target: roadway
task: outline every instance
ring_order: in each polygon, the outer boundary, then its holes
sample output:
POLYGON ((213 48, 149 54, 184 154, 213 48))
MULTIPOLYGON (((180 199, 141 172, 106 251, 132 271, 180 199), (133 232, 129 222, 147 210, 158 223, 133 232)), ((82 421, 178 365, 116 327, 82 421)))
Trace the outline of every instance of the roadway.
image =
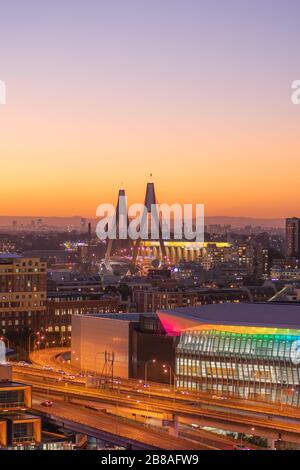
POLYGON ((83 433, 101 439, 106 440, 114 444, 126 446, 137 449, 154 449, 177 450, 211 450, 212 446, 207 446, 198 442, 189 440, 179 437, 171 436, 165 431, 156 430, 130 422, 130 423, 117 417, 108 416, 103 412, 88 409, 72 404, 61 401, 55 401, 52 407, 48 409, 41 405, 41 401, 45 397, 34 394, 32 407, 33 411, 41 413, 52 421, 57 423, 61 423, 64 427, 83 433))
MULTIPOLYGON (((139 390, 139 393, 147 395, 155 396, 162 399, 169 398, 173 399, 176 395, 176 402, 196 402, 223 406, 226 402, 226 408, 241 409, 249 411, 254 411, 272 415, 284 416, 294 418, 296 417, 300 419, 300 409, 283 403, 274 403, 261 400, 245 399, 227 396, 223 397, 215 395, 210 392, 186 392, 178 390, 175 395, 173 389, 166 385, 155 383, 149 383, 149 388, 143 388, 143 380, 131 379, 122 379, 120 384, 116 387, 124 392, 133 393, 139 390)), ((44 366, 51 366, 54 370, 63 369, 70 374, 78 375, 79 370, 62 359, 62 355, 71 351, 67 348, 52 348, 50 349, 40 350, 31 354, 31 361, 38 366, 37 369, 44 366)), ((74 382, 85 383, 86 378, 77 378, 74 382)), ((55 375, 50 373, 49 375, 55 375)))
MULTIPOLYGON (((232 450, 237 443, 237 441, 222 434, 209 431, 179 422, 178 431, 180 436, 190 440, 198 442, 208 447, 209 450, 232 450)), ((116 416, 125 416, 128 418, 129 414, 134 411, 134 419, 139 418, 139 411, 143 417, 145 415, 145 411, 143 410, 128 408, 121 406, 102 404, 93 401, 73 399, 71 404, 76 404, 82 407, 87 407, 85 408, 101 411, 105 410, 106 413, 115 415, 116 416)), ((148 411, 147 414, 153 420, 148 420, 153 423, 155 420, 154 416, 160 416, 161 419, 164 413, 152 413, 148 411)), ((258 449, 262 449, 252 444, 247 444, 247 446, 255 450, 258 449)), ((61 399, 63 398, 53 397, 53 400, 61 399)), ((147 422, 145 418, 144 422, 147 422)))
POLYGON ((77 372, 78 374, 78 369, 75 368, 63 359, 63 354, 70 353, 70 348, 47 348, 45 349, 41 349, 31 353, 30 358, 32 364, 43 367, 44 366, 50 366, 57 370, 59 368, 63 369, 67 372, 72 373, 77 372))
POLYGON ((279 433, 285 432, 284 438, 300 443, 300 410, 294 407, 259 401, 252 401, 226 397, 213 397, 207 393, 194 393, 184 394, 176 392, 176 401, 173 391, 160 384, 152 384, 146 389, 135 380, 122 380, 122 383, 114 386, 114 390, 86 386, 85 378, 76 378, 75 380, 63 381, 62 376, 56 372, 41 369, 42 366, 50 366, 57 370, 62 369, 69 373, 79 372, 62 359, 61 353, 68 351, 60 349, 42 350, 32 354, 31 358, 36 365, 25 367, 14 366, 14 378, 19 381, 33 384, 33 390, 42 391, 49 391, 72 398, 83 398, 114 405, 116 404, 142 410, 163 412, 176 414, 181 422, 186 424, 197 423, 251 434, 255 433, 266 437, 276 439, 279 433))
POLYGON ((277 439, 279 431, 282 434, 282 439, 288 440, 300 443, 300 427, 298 418, 288 418, 284 416, 273 416, 266 414, 264 410, 251 409, 253 411, 244 410, 237 405, 235 409, 231 403, 228 407, 226 403, 214 403, 200 400, 196 403, 181 399, 175 402, 171 399, 158 397, 152 395, 133 393, 129 395, 121 391, 89 388, 79 383, 63 383, 52 377, 30 375, 28 368, 24 368, 23 374, 15 372, 14 377, 17 381, 31 384, 34 391, 50 393, 54 393, 71 399, 76 398, 86 399, 117 406, 124 405, 131 408, 145 410, 145 413, 150 412, 172 413, 178 417, 180 422, 188 424, 196 423, 202 426, 209 425, 215 427, 264 436, 270 438, 277 439))
POLYGON ((111 398, 113 393, 116 399, 131 399, 130 403, 141 399, 145 400, 158 399, 160 404, 172 401, 174 409, 174 401, 176 405, 175 409, 178 409, 178 405, 184 404, 189 405, 203 405, 212 406, 216 409, 237 410, 264 415, 270 415, 280 418, 285 418, 300 419, 300 410, 290 406, 283 406, 281 411, 277 404, 265 403, 258 401, 254 402, 249 400, 245 400, 229 397, 223 400, 214 395, 213 398, 209 393, 187 394, 176 393, 176 396, 167 389, 159 385, 156 388, 152 383, 150 388, 145 388, 136 381, 132 384, 128 384, 127 381, 122 381, 121 385, 114 384, 114 390, 110 389, 95 387, 86 387, 86 382, 84 378, 77 378, 70 380, 57 372, 43 369, 38 366, 22 367, 15 364, 13 368, 15 380, 24 381, 25 378, 29 384, 35 379, 40 382, 40 378, 47 388, 60 390, 62 385, 66 389, 67 386, 70 393, 75 389, 79 391, 84 389, 84 395, 92 397, 111 398))

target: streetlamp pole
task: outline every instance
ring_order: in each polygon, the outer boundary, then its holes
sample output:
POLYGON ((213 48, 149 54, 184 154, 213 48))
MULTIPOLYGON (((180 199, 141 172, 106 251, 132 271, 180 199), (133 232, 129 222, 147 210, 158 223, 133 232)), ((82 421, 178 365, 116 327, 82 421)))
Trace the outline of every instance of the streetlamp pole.
POLYGON ((147 375, 148 367, 148 363, 153 362, 151 363, 156 363, 156 359, 151 359, 146 361, 145 360, 144 375, 144 379, 146 384, 147 382, 147 375))
POLYGON ((41 333, 38 332, 36 333, 31 333, 29 334, 28 343, 28 354, 30 357, 31 347, 31 337, 33 336, 37 336, 41 333))
POLYGON ((163 364, 164 372, 167 373, 167 368, 169 368, 170 380, 170 392, 172 389, 172 374, 173 376, 173 381, 174 379, 173 386, 173 398, 175 402, 176 396, 176 386, 177 376, 174 371, 173 371, 171 366, 168 364, 163 364))
POLYGON ((7 337, 3 336, 2 337, 1 335, 0 340, 5 341, 7 341, 7 349, 9 349, 9 344, 10 346, 9 339, 7 337))

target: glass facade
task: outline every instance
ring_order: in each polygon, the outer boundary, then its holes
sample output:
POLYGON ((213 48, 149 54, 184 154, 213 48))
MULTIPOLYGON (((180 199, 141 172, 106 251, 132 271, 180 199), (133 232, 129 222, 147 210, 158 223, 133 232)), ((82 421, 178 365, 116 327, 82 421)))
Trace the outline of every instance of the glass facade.
POLYGON ((25 406, 25 397, 24 390, 0 390, 0 411, 2 407, 3 408, 13 408, 21 406, 25 406))
POLYGON ((295 342, 300 342, 300 331, 269 328, 227 326, 222 329, 222 325, 205 325, 182 332, 176 351, 176 365, 177 387, 200 391, 210 390, 219 393, 230 394, 246 398, 268 398, 273 401, 277 400, 299 406, 300 367, 293 358, 295 342))
POLYGON ((34 426, 32 422, 24 423, 19 422, 21 423, 14 423, 13 430, 13 443, 30 441, 28 442, 34 442, 34 426))

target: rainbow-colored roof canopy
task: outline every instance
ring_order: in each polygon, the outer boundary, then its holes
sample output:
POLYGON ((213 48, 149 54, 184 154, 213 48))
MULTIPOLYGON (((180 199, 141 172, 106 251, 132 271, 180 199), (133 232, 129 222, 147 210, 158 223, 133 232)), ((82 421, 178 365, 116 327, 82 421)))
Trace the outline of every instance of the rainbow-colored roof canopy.
POLYGON ((180 335, 182 331, 189 329, 207 330, 210 329, 239 333, 254 334, 276 334, 298 336, 300 335, 300 305, 291 303, 270 303, 237 303, 215 304, 196 307, 179 308, 167 310, 159 310, 156 312, 167 334, 172 335, 180 335))

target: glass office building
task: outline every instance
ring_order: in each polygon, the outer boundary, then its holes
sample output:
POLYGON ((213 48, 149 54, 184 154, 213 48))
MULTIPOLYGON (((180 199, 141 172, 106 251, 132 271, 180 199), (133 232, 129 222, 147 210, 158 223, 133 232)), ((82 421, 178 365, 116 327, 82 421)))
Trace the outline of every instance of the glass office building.
POLYGON ((179 340, 176 349, 176 367, 177 387, 197 391, 211 391, 216 394, 229 394, 245 398, 263 398, 299 406, 300 368, 300 306, 268 303, 264 304, 215 305, 189 309, 178 309, 174 311, 158 311, 160 318, 168 333, 179 335, 179 340), (174 330, 172 333, 172 317, 174 330))

